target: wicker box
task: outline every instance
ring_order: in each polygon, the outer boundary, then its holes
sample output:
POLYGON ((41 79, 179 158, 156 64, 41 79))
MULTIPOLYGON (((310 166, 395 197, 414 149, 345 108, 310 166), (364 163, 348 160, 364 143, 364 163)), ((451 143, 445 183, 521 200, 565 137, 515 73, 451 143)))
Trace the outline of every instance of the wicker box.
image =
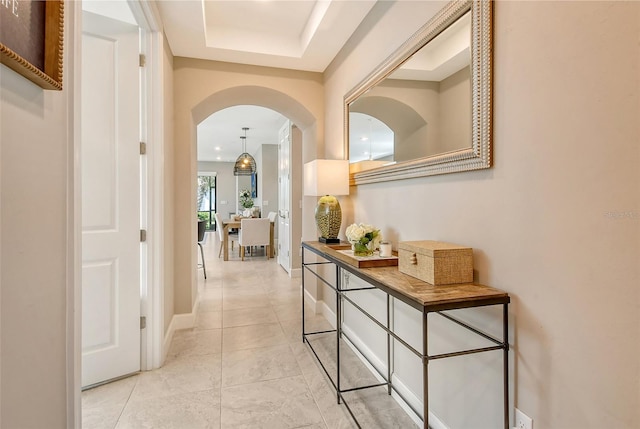
POLYGON ((399 271, 434 285, 441 285, 473 282, 473 249, 445 242, 431 241, 408 241, 398 243, 399 271))

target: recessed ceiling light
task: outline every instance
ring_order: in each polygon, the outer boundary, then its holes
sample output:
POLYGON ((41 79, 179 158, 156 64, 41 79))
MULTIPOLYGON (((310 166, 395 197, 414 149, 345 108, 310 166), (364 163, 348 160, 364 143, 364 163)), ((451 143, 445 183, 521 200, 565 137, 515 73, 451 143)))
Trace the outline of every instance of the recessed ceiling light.
POLYGON ((222 149, 218 146, 217 146, 214 148, 216 151, 220 151, 222 149))

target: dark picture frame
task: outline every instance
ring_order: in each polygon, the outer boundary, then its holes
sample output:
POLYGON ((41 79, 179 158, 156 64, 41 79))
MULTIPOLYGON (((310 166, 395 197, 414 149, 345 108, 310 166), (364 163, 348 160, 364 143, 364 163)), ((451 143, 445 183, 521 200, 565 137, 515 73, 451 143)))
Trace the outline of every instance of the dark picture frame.
POLYGON ((257 173, 253 173, 251 176, 251 198, 257 198, 257 173))
POLYGON ((31 1, 27 0, 10 0, 0 4, 0 62, 33 82, 44 89, 55 90, 62 90, 63 86, 64 5, 64 0, 31 1))

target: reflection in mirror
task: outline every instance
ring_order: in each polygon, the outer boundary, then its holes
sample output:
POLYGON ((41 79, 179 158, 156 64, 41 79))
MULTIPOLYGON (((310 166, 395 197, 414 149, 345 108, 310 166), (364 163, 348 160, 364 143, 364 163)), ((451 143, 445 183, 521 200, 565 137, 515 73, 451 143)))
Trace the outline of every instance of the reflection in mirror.
POLYGON ((491 2, 454 1, 450 3, 397 51, 345 97, 345 136, 355 184, 398 179, 490 167, 491 37, 491 2), (365 140, 369 135, 373 136, 373 141, 365 140))
POLYGON ((351 126, 349 139, 351 143, 350 151, 351 157, 350 161, 354 162, 366 160, 380 160, 393 161, 394 133, 392 129, 383 122, 379 120, 375 117, 367 114, 355 112, 350 112, 350 118, 351 126))
MULTIPOLYGON (((384 165, 392 161, 401 162, 464 148, 471 147, 471 58, 470 54, 471 22, 469 11, 418 51, 390 75, 349 105, 349 151, 351 163, 362 163, 355 167, 359 171, 384 165), (366 147, 358 136, 367 135, 368 123, 358 118, 369 115, 388 129, 393 137, 393 141, 384 141, 386 150, 365 155, 366 147), (387 161, 387 163, 370 163, 362 165, 363 160, 387 161)), ((379 138, 375 143, 382 143, 379 138)))

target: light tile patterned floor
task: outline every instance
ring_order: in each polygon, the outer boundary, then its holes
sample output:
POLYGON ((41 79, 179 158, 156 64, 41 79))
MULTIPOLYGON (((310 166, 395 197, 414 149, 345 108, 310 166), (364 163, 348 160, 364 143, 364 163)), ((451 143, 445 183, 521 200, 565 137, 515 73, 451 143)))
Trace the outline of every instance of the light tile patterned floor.
MULTIPOLYGON (((205 250, 208 279, 203 279, 202 271, 198 269, 199 287, 201 300, 195 328, 175 332, 166 363, 162 368, 82 392, 83 424, 84 429, 167 428, 193 429, 200 428, 270 428, 347 429, 356 427, 343 405, 338 405, 331 385, 301 338, 300 279, 291 279, 273 258, 268 260, 260 253, 241 262, 236 249, 227 263, 218 258, 218 244, 214 234, 208 234, 205 250)), ((363 428, 407 428, 416 427, 382 388, 355 393, 352 409, 359 417, 363 428)), ((306 319, 313 329, 330 329, 329 322, 307 310, 306 319)), ((344 364, 353 367, 352 377, 360 381, 372 376, 355 361, 344 364)), ((334 336, 327 346, 335 343, 334 336)))

